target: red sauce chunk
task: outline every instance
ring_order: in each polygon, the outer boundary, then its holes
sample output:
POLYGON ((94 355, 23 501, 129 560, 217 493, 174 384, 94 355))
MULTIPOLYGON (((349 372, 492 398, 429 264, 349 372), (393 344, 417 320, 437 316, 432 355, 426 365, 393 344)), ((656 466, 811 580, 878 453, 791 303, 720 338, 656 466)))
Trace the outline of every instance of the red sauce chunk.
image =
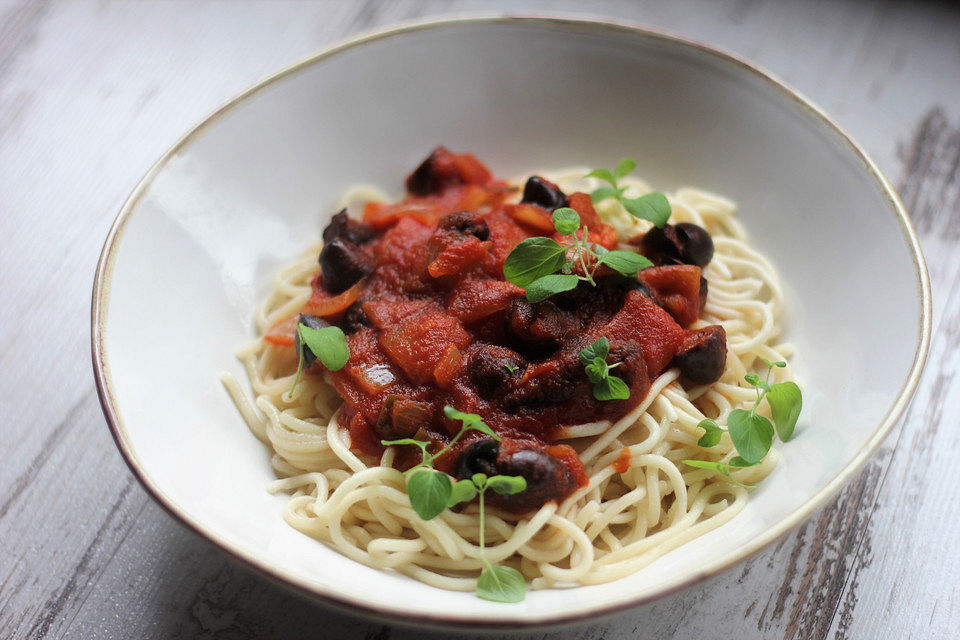
MULTIPOLYGON (((408 196, 396 204, 368 204, 360 222, 340 212, 325 231, 320 273, 313 283, 313 294, 303 311, 344 329, 351 355, 346 366, 333 373, 316 364, 310 372, 326 374, 344 401, 339 421, 349 429, 352 449, 377 456, 384 450, 379 441, 409 437, 433 441, 433 451, 441 449, 462 426, 444 417, 444 405, 479 415, 502 439, 498 442, 479 432, 468 432, 436 466, 460 478, 479 471, 525 476, 529 489, 517 495, 492 497, 500 507, 521 513, 564 498, 589 480, 573 447, 556 443, 564 427, 621 418, 644 399, 653 379, 673 364, 681 346, 693 366, 716 355, 717 345, 684 328, 697 319, 706 292, 699 265, 667 264, 643 269, 635 279, 611 273, 535 304, 526 300, 524 290, 504 279, 503 262, 519 241, 542 235, 568 245, 572 240, 555 232, 551 218, 553 209, 568 205, 578 212, 592 242, 612 249, 618 246, 617 232, 600 218, 586 193, 563 194, 551 183, 536 177, 539 194, 517 204, 516 189, 497 179, 471 154, 453 154, 440 146, 407 179, 408 196), (578 353, 603 335, 611 344, 607 361, 631 391, 627 400, 598 401, 578 353)), ((295 324, 284 320, 269 330, 266 338, 274 345, 291 345, 295 324)), ((415 447, 400 447, 397 464, 401 469, 420 461, 415 447)), ((613 464, 619 473, 629 462, 629 455, 613 464)))

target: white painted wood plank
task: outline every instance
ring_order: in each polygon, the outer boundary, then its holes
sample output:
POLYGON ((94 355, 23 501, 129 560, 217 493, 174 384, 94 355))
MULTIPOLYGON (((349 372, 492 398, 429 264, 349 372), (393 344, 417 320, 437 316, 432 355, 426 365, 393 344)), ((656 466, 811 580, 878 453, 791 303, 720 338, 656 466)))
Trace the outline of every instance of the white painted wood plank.
MULTIPOLYGON (((908 147, 919 123, 938 104, 947 123, 960 119, 957 13, 947 6, 878 3, 600 2, 585 8, 581 2, 374 2, 359 3, 177 3, 7 2, 0 7, 0 231, 6 242, 0 252, 0 406, 3 410, 0 516, 0 628, 4 637, 253 637, 412 638, 425 635, 329 614, 258 578, 180 527, 147 499, 119 460, 90 396, 86 316, 93 265, 111 218, 140 175, 182 132, 217 105, 259 79, 355 31, 423 15, 499 10, 603 13, 685 34, 742 54, 775 71, 835 115, 893 177, 901 174, 898 146, 908 147), (37 334, 46 325, 66 325, 37 348, 37 334), (59 385, 52 397, 45 385, 59 385)), ((846 584, 850 623, 833 630, 862 638, 890 595, 885 573, 868 581, 863 569, 847 580, 860 552, 874 570, 883 565, 876 530, 897 527, 910 533, 897 516, 907 495, 884 497, 870 528, 866 524, 893 453, 892 439, 859 480, 806 525, 738 569, 687 592, 599 624, 550 636, 560 638, 713 637, 719 627, 732 637, 824 637, 846 584)), ((936 291, 957 281, 956 240, 934 223, 923 234, 936 291)), ((948 473, 921 478, 931 496, 949 495, 948 473)), ((911 559, 929 563, 911 578, 918 580, 937 569, 919 549, 911 559)), ((941 539, 955 519, 933 517, 941 539)), ((892 465, 888 477, 901 479, 906 465, 892 465)), ((948 610, 933 620, 957 621, 957 612, 948 610)), ((944 451, 960 451, 955 441, 943 444, 944 451)), ((901 622, 895 609, 883 620, 901 622)))

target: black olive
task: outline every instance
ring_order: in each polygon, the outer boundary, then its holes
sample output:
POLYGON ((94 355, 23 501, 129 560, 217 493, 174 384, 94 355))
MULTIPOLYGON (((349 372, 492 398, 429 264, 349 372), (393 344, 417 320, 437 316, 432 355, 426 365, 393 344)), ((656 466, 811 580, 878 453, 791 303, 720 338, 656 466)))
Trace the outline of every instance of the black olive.
MULTIPOLYGON (((312 329, 319 330, 324 328, 330 326, 326 321, 319 317, 302 313, 299 317, 298 324, 303 324, 312 329)), ((316 356, 309 347, 304 345, 303 352, 304 367, 309 367, 316 360, 316 356)), ((297 354, 300 354, 301 344, 299 330, 295 332, 295 349, 297 354)))
POLYGON ((699 313, 702 313, 704 310, 708 294, 708 282, 706 278, 701 275, 700 279, 700 283, 698 296, 699 300, 699 313))
POLYGON ((464 447, 457 460, 456 467, 456 477, 460 479, 469 479, 476 473, 483 473, 489 476, 497 475, 496 461, 499 453, 499 443, 492 438, 485 438, 471 443, 464 447))
POLYGON ((432 152, 406 179, 406 185, 407 189, 412 195, 419 196, 427 196, 441 191, 443 187, 443 177, 439 175, 436 169, 435 163, 438 153, 444 148, 440 147, 432 152))
POLYGON ((704 229, 696 224, 683 222, 675 225, 676 235, 680 247, 681 261, 686 264, 692 264, 704 268, 712 259, 714 252, 714 245, 710 234, 704 229))
POLYGON ((724 371, 726 359, 726 333, 721 325, 712 325, 702 329, 688 331, 679 349, 674 358, 674 362, 688 379, 696 384, 711 384, 720 378, 724 371))
POLYGON ((325 243, 329 243, 336 238, 338 238, 351 242, 357 245, 361 245, 373 238, 376 234, 374 229, 363 223, 352 219, 348 217, 346 208, 344 208, 332 218, 330 223, 323 229, 323 239, 325 243))
POLYGON ((521 476, 526 480, 527 488, 518 494, 497 496, 491 500, 506 510, 516 512, 524 512, 537 509, 547 502, 553 500, 562 500, 576 488, 576 480, 568 467, 556 458, 541 450, 532 448, 523 448, 501 457, 497 461, 497 473, 502 475, 521 476))
POLYGON ((692 223, 681 223, 676 225, 667 224, 662 228, 655 227, 649 230, 640 240, 639 244, 641 253, 657 265, 688 264, 704 267, 711 261, 714 251, 714 247, 712 239, 706 230, 692 223))
POLYGON ((473 235, 483 242, 489 238, 489 229, 486 222, 470 211, 458 211, 447 215, 440 219, 437 229, 445 231, 451 231, 458 235, 473 235))
POLYGON ((565 194, 553 183, 538 176, 533 176, 528 179, 525 185, 521 201, 521 203, 537 205, 549 211, 554 211, 555 209, 569 206, 569 201, 565 194))
POLYGON ((504 387, 513 375, 514 371, 518 371, 524 368, 526 364, 524 358, 514 351, 507 348, 495 345, 485 345, 470 355, 467 365, 467 372, 470 380, 480 397, 488 400, 504 387))
POLYGON ((375 264, 367 254, 352 242, 337 238, 324 245, 319 257, 321 269, 321 283, 328 292, 338 294, 346 290, 375 269, 375 264))

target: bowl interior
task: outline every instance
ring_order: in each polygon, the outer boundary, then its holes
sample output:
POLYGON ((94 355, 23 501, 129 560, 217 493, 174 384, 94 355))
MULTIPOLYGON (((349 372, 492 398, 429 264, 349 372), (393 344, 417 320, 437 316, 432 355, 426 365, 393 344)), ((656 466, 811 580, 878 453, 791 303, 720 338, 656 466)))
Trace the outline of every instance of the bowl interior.
POLYGON ((308 63, 260 88, 198 129, 155 169, 126 208, 103 299, 102 342, 120 439, 152 489, 203 533, 275 575, 317 593, 392 614, 457 621, 479 620, 507 624, 571 618, 655 596, 727 565, 796 522, 796 512, 833 481, 872 443, 911 377, 926 319, 918 255, 888 193, 849 143, 804 103, 759 73, 727 57, 672 38, 610 26, 546 20, 443 23, 373 38, 308 63), (223 369, 245 379, 233 352, 253 336, 252 311, 268 290, 274 271, 317 239, 343 189, 357 182, 374 183, 400 195, 403 177, 436 144, 476 153, 499 177, 570 165, 609 166, 622 156, 637 158, 639 174, 661 191, 692 184, 735 199, 756 247, 773 259, 789 291, 787 333, 796 346, 805 406, 796 439, 784 446, 780 466, 753 494, 746 510, 728 524, 672 552, 636 574, 611 584, 534 592, 520 605, 493 604, 464 593, 447 592, 357 564, 287 526, 280 515, 287 498, 265 493, 272 476, 267 449, 249 433, 217 379, 223 369))

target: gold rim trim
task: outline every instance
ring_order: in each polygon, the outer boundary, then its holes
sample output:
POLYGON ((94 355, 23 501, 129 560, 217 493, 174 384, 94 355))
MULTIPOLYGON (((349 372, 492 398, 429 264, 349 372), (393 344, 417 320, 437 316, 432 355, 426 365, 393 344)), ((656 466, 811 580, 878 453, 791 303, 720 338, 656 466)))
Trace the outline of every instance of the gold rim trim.
POLYGON ((150 168, 125 201, 109 231, 98 262, 92 294, 91 323, 92 360, 98 395, 109 429, 127 465, 149 494, 169 513, 204 538, 281 585, 352 614, 360 612, 384 621, 412 625, 504 629, 563 624, 616 613, 675 593, 723 571, 757 553, 801 523, 857 473, 904 413, 916 389, 929 348, 931 328, 931 297, 929 277, 918 239, 903 205, 889 181, 856 142, 821 109, 770 72, 736 56, 694 40, 616 20, 551 16, 480 15, 408 22, 353 37, 286 68, 231 99, 186 133, 150 168), (611 32, 688 47, 743 69, 799 104, 816 124, 823 126, 850 150, 880 187, 911 250, 920 298, 920 328, 914 360, 897 398, 875 432, 839 473, 802 505, 747 546, 713 561, 692 575, 673 580, 655 592, 639 597, 623 596, 615 602, 570 613, 548 613, 502 621, 487 618, 444 614, 420 615, 399 607, 382 607, 355 600, 267 564, 262 559, 214 533, 178 506, 144 470, 114 403, 114 393, 104 347, 105 325, 115 252, 128 219, 160 171, 191 139, 234 107, 275 82, 302 69, 365 43, 429 29, 467 25, 519 24, 557 26, 584 31, 611 32))

